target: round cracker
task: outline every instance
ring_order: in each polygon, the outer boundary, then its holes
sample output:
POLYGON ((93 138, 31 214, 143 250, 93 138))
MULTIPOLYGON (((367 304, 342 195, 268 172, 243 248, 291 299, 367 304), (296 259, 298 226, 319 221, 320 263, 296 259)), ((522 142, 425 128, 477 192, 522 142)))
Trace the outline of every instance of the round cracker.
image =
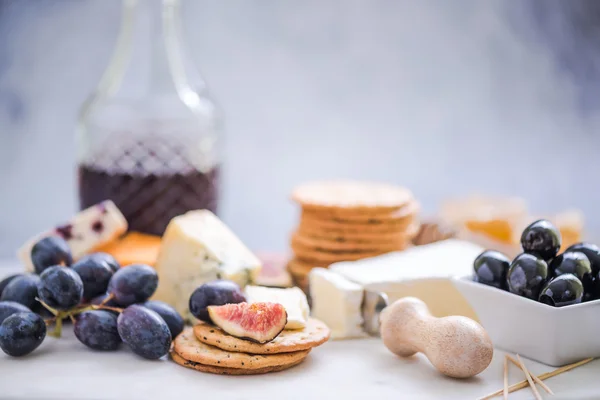
POLYGON ((309 317, 306 328, 299 330, 285 330, 271 342, 262 345, 237 338, 227 334, 215 326, 202 322, 198 324, 194 327, 194 333, 199 340, 208 345, 215 346, 225 351, 249 353, 254 354, 271 354, 273 355, 304 351, 307 351, 324 343, 330 338, 330 330, 323 322, 309 317))
POLYGON ((384 254, 388 253, 391 251, 384 250, 364 251, 360 252, 354 251, 346 251, 328 252, 301 248, 291 245, 296 258, 309 264, 311 263, 315 265, 329 265, 337 262, 346 261, 355 261, 367 258, 375 257, 384 254))
POLYGON ((360 251, 373 251, 382 250, 393 251, 405 248, 410 241, 410 239, 403 238, 400 240, 393 242, 364 242, 336 241, 324 239, 318 239, 309 237, 296 233, 291 238, 292 249, 294 247, 307 249, 320 250, 328 252, 333 251, 347 251, 351 250, 360 251))
POLYGON ((298 228, 296 232, 300 235, 320 240, 342 243, 395 243, 410 240, 410 232, 402 232, 383 233, 361 232, 343 232, 319 229, 318 227, 308 226, 305 224, 301 224, 298 228))
POLYGON ((303 215, 300 220, 300 228, 307 226, 310 229, 318 229, 326 232, 349 233, 388 234, 394 234, 414 235, 414 231, 418 230, 419 224, 417 219, 413 217, 408 218, 399 223, 390 224, 386 223, 346 223, 334 220, 308 218, 303 215))
POLYGON ((412 201, 399 209, 389 212, 384 213, 380 212, 375 214, 371 213, 359 213, 341 212, 337 209, 316 210, 312 208, 302 208, 302 216, 308 219, 333 220, 331 221, 348 224, 403 224, 405 221, 414 219, 419 214, 421 207, 417 201, 412 201))
POLYGON ((284 365, 252 369, 232 368, 220 367, 202 364, 197 362, 187 360, 175 352, 171 352, 171 357, 173 361, 182 366, 204 372, 222 375, 255 375, 281 371, 295 366, 301 363, 307 357, 297 360, 296 362, 284 365))
POLYGON ((174 351, 187 360, 207 365, 229 368, 258 369, 262 368, 280 366, 296 362, 305 358, 310 349, 282 354, 262 355, 247 354, 242 352, 229 352, 199 341, 194 334, 194 329, 192 327, 184 329, 182 333, 178 335, 174 341, 174 351))
POLYGON ((413 199, 413 195, 408 189, 388 184, 372 182, 344 181, 323 181, 306 183, 296 188, 292 194, 292 199, 303 207, 318 210, 328 209, 332 208, 356 212, 367 212, 374 209, 382 211, 393 211, 402 207, 413 199))

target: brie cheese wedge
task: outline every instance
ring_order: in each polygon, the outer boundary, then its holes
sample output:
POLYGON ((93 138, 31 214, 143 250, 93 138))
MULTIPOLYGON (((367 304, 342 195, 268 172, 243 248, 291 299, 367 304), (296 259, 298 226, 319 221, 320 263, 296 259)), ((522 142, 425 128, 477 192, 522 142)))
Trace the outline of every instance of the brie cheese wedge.
POLYGON ((354 283, 340 275, 327 269, 321 268, 313 268, 309 274, 309 285, 312 304, 312 316, 322 321, 330 328, 332 339, 367 337, 362 328, 364 322, 361 308, 364 291, 361 285, 354 283))
POLYGON ((330 265, 330 270, 361 286, 365 290, 386 294, 390 303, 407 296, 417 297, 426 303, 434 316, 441 317, 452 315, 460 315, 469 317, 477 321, 477 317, 472 308, 453 283, 451 278, 470 276, 473 272, 473 261, 485 249, 473 243, 456 239, 449 239, 442 241, 420 246, 413 247, 403 251, 390 253, 375 257, 352 262, 341 262, 330 265))

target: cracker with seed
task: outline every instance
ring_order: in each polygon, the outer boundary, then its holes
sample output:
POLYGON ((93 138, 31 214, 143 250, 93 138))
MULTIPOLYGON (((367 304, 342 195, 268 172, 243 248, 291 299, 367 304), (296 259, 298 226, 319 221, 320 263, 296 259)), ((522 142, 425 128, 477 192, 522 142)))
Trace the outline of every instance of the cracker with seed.
POLYGON ((296 232, 296 233, 305 237, 308 237, 320 240, 332 241, 340 243, 392 243, 403 242, 407 240, 411 240, 410 235, 417 232, 417 229, 413 232, 400 231, 388 233, 359 232, 348 232, 320 229, 318 227, 310 226, 301 223, 296 232))
POLYGON ((349 213, 392 212, 401 208, 414 199, 409 189, 388 184, 371 182, 347 181, 323 181, 306 183, 296 188, 291 195, 292 199, 306 209, 312 209, 316 211, 321 211, 334 209, 349 213))
POLYGON ((389 251, 395 251, 405 249, 411 242, 410 238, 406 238, 393 242, 353 242, 347 241, 341 242, 332 240, 312 238, 296 233, 291 236, 291 242, 292 248, 304 249, 321 250, 326 252, 335 251, 347 251, 354 250, 359 252, 364 251, 376 251, 380 250, 389 251))
POLYGON ((206 344, 217 347, 225 351, 269 355, 279 355, 292 354, 307 351, 324 343, 330 338, 330 330, 323 322, 309 317, 306 327, 300 330, 285 330, 272 341, 264 344, 259 344, 237 338, 227 334, 215 326, 202 322, 198 324, 194 327, 194 333, 197 339, 206 344))
POLYGON ((206 365, 228 368, 257 369, 272 367, 277 367, 295 363, 304 359, 310 351, 309 349, 287 353, 268 355, 262 355, 249 354, 242 352, 232 352, 226 351, 199 341, 195 336, 193 328, 186 328, 174 341, 174 351, 183 358, 187 360, 206 365))
POLYGON ((337 219, 349 222, 360 223, 365 223, 371 220, 393 221, 398 220, 418 214, 421 210, 421 204, 415 199, 413 199, 401 207, 393 210, 379 211, 376 209, 359 212, 354 212, 351 210, 336 208, 321 208, 301 207, 302 213, 324 219, 337 219))
POLYGON ((300 220, 300 228, 306 227, 313 230, 319 230, 324 232, 328 232, 357 234, 361 233, 386 235, 395 234, 410 234, 414 235, 418 229, 419 223, 417 218, 413 218, 407 219, 400 224, 389 224, 385 223, 381 224, 373 223, 346 223, 333 220, 310 218, 303 216, 300 220))
POLYGON ((345 224, 353 224, 362 225, 366 224, 373 225, 405 225, 418 216, 421 208, 420 204, 416 201, 412 201, 396 211, 385 214, 368 214, 338 213, 336 209, 332 209, 320 211, 308 208, 303 208, 301 212, 301 218, 309 220, 328 220, 334 222, 345 224))
POLYGON ((347 261, 354 261, 366 258, 374 257, 390 252, 384 250, 362 251, 330 251, 326 252, 324 251, 300 248, 292 244, 291 247, 296 258, 310 264, 311 263, 315 265, 329 265, 336 262, 347 261))
POLYGON ((301 363, 306 357, 300 359, 292 363, 276 366, 252 369, 234 368, 220 367, 202 364, 194 361, 187 360, 175 352, 171 352, 171 357, 176 364, 202 372, 224 375, 255 375, 281 371, 295 366, 301 363))

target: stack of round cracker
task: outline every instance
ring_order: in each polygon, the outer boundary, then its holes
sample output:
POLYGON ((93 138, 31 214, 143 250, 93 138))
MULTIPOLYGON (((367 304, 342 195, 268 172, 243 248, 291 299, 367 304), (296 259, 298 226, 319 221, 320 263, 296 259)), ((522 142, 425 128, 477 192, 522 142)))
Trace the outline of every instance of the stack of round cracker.
POLYGON ((301 216, 299 225, 291 238, 291 246, 295 257, 288 262, 288 269, 299 287, 306 288, 308 274, 313 267, 327 267, 334 262, 358 260, 408 248, 420 227, 418 217, 420 206, 409 189, 386 184, 348 181, 335 182, 314 182, 297 187, 292 194, 292 199, 301 206, 301 216))
POLYGON ((312 349, 326 342, 330 336, 330 331, 325 324, 315 319, 309 318, 307 325, 304 329, 296 330, 284 330, 271 342, 261 344, 229 335, 213 325, 201 322, 193 327, 187 328, 175 339, 171 357, 175 362, 185 367, 204 372, 225 375, 253 375, 281 371, 297 365, 304 361, 312 349))

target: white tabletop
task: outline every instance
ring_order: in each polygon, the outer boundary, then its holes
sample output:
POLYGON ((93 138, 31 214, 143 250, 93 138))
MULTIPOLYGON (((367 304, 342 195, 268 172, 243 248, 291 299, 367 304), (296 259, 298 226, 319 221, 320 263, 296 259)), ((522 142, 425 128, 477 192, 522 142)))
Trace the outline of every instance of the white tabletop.
MULTIPOLYGON (((42 346, 28 356, 16 359, 0 353, 0 398, 21 399, 180 399, 197 398, 209 394, 211 398, 222 400, 263 398, 302 399, 342 398, 347 399, 440 399, 474 399, 502 388, 503 352, 497 351, 489 368, 477 377, 466 380, 457 380, 441 376, 422 355, 407 359, 398 358, 389 352, 378 339, 364 339, 328 342, 311 353, 305 362, 290 370, 265 375, 236 377, 212 375, 184 368, 168 360, 148 361, 136 356, 124 347, 120 351, 107 353, 91 351, 74 338, 71 327, 67 325, 60 340, 47 337, 42 346)), ((596 361, 545 381, 555 393, 554 399, 572 399, 597 398, 600 393, 600 361, 596 361)), ((539 375, 555 368, 524 360, 531 371, 539 375)), ((511 394, 510 399, 533 399, 530 389, 526 388, 511 394)), ((523 375, 516 367, 510 366, 510 384, 523 380, 523 375)), ((0 276, 12 271, 0 270, 0 276)))

